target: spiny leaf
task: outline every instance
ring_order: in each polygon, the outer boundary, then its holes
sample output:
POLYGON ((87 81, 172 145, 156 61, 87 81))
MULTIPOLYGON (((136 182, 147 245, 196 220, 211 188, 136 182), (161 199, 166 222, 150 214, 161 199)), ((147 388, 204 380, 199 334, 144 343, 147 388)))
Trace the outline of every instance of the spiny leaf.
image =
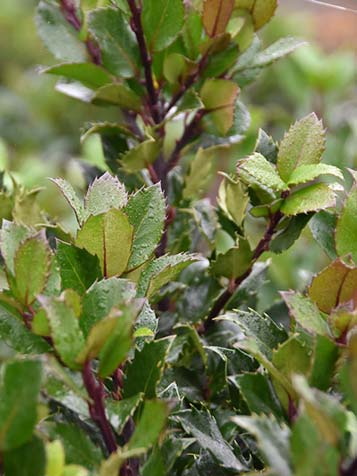
POLYGON ((208 36, 213 37, 217 36, 225 32, 228 23, 230 18, 233 11, 234 4, 234 0, 205 0, 203 10, 203 24, 205 29, 208 36))
POLYGON ((314 211, 317 211, 329 208, 334 207, 336 203, 336 196, 334 191, 326 184, 318 183, 306 187, 294 192, 286 198, 281 208, 283 214, 291 216, 314 211))
POLYGON ((106 403, 106 407, 111 425, 113 426, 118 434, 121 434, 122 431, 129 418, 133 416, 136 410, 143 399, 143 393, 136 394, 132 397, 119 400, 110 400, 106 403))
POLYGON ((182 0, 146 0, 143 4, 142 19, 143 27, 148 46, 148 48, 151 52, 156 51, 160 51, 169 46, 176 38, 180 32, 184 23, 184 5, 182 0))
POLYGON ((112 209, 119 209, 124 207, 127 202, 127 194, 124 185, 119 182, 118 178, 112 176, 107 172, 100 177, 95 179, 88 189, 87 193, 84 200, 85 212, 85 220, 91 215, 98 215, 106 212, 112 209))
POLYGON ((78 224, 80 225, 84 219, 85 214, 84 211, 84 207, 82 202, 79 198, 71 184, 65 180, 61 178, 57 178, 55 179, 51 179, 52 182, 56 184, 61 191, 63 195, 73 210, 77 219, 78 224))
POLYGON ((129 269, 135 268, 142 264, 152 255, 160 240, 164 225, 165 217, 165 200, 160 187, 155 185, 150 187, 139 190, 135 195, 131 196, 125 210, 130 223, 134 228, 134 233, 132 253, 128 265, 129 269))
POLYGON ((280 192, 282 192, 288 189, 287 185, 279 176, 274 165, 269 162, 259 153, 254 154, 237 162, 237 173, 240 178, 249 185, 256 184, 280 192))
POLYGON ((86 249, 91 254, 98 256, 101 266, 104 277, 120 276, 125 270, 128 264, 131 252, 133 236, 133 227, 131 226, 127 217, 122 211, 115 209, 111 209, 105 213, 98 215, 89 217, 77 234, 76 241, 76 246, 86 249))
POLYGON ((0 245, 1 253, 6 265, 7 269, 14 275, 14 261, 15 255, 21 243, 32 235, 33 235, 33 231, 29 228, 23 225, 20 225, 16 223, 5 220, 3 220, 2 227, 0 234, 0 245))
POLYGON ((285 135, 280 145, 277 164, 280 175, 284 181, 288 181, 292 173, 298 166, 312 164, 317 164, 321 161, 321 157, 325 146, 325 136, 322 122, 318 120, 316 115, 312 113, 294 124, 285 135))
POLYGON ((344 178, 341 170, 336 167, 330 165, 324 164, 310 164, 299 166, 294 170, 290 176, 288 183, 290 185, 296 185, 301 184, 312 181, 317 178, 326 175, 330 175, 335 177, 341 180, 344 178))
POLYGON ((179 274, 183 270, 192 263, 200 259, 198 255, 188 254, 180 254, 171 256, 165 255, 151 262, 143 272, 140 277, 138 285, 138 296, 141 297, 146 295, 148 297, 155 295, 163 286, 176 278, 179 274))
POLYGON ((354 186, 350 192, 344 204, 344 207, 340 216, 337 222, 335 240, 336 238, 336 246, 339 256, 343 256, 349 254, 351 255, 355 263, 357 264, 357 242, 356 238, 357 234, 357 186, 354 186))

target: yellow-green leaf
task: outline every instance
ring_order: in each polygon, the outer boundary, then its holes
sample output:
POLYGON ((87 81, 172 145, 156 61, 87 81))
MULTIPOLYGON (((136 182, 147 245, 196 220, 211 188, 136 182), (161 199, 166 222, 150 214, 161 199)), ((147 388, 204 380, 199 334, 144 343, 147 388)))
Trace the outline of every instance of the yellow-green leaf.
POLYGON ((337 222, 335 238, 336 240, 336 246, 339 256, 343 256, 350 254, 357 265, 357 186, 354 186, 350 192, 346 200, 341 214, 337 222))

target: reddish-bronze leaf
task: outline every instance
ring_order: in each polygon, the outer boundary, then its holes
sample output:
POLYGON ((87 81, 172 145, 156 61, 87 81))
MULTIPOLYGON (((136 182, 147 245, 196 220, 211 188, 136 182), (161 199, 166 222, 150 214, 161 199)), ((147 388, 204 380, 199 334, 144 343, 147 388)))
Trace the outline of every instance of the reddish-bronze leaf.
POLYGON ((224 33, 231 16, 233 10, 234 4, 234 0, 206 0, 204 4, 203 15, 203 22, 206 33, 211 37, 214 37, 222 33, 224 33))

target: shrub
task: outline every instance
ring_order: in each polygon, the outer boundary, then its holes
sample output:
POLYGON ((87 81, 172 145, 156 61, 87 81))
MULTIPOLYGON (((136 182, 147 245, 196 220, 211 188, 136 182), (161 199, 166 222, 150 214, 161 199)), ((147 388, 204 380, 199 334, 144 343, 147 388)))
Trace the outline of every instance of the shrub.
POLYGON ((356 376, 357 270, 357 201, 356 174, 321 162, 326 137, 322 123, 314 113, 294 123, 279 144, 261 129, 253 155, 238 161, 235 173, 222 175, 216 204, 207 198, 214 178, 249 126, 249 112, 239 99, 241 90, 267 66, 296 48, 303 42, 287 37, 263 50, 256 33, 275 13, 276 1, 214 0, 186 2, 179 0, 115 0, 98 9, 93 1, 41 0, 37 13, 37 26, 44 43, 62 63, 45 69, 46 73, 62 76, 57 89, 85 102, 117 108, 118 123, 103 122, 86 124, 81 140, 93 134, 100 135, 108 170, 103 176, 97 172, 84 197, 80 197, 70 183, 61 178, 53 179, 76 217, 72 231, 43 213, 36 201, 37 190, 27 191, 16 185, 11 192, 2 187, 2 290, 0 296, 0 330, 2 350, 0 417, 1 468, 6 476, 165 476, 257 474, 312 476, 356 475, 357 461, 356 376), (281 253, 291 247, 308 224, 314 238, 332 261, 314 278, 306 292, 282 292, 283 316, 291 316, 286 325, 257 312, 258 298, 269 264, 266 252, 281 253))

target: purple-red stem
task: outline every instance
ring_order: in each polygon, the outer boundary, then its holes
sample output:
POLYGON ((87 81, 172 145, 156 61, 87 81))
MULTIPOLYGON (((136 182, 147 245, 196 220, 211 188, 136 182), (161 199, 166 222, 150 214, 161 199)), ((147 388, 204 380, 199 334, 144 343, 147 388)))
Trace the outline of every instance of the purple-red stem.
POLYGON ((117 449, 117 445, 115 437, 105 412, 104 399, 104 387, 101 381, 97 380, 92 369, 91 361, 86 361, 83 367, 82 372, 83 381, 86 389, 91 400, 88 405, 90 416, 100 429, 107 449, 109 453, 114 453, 117 449))

